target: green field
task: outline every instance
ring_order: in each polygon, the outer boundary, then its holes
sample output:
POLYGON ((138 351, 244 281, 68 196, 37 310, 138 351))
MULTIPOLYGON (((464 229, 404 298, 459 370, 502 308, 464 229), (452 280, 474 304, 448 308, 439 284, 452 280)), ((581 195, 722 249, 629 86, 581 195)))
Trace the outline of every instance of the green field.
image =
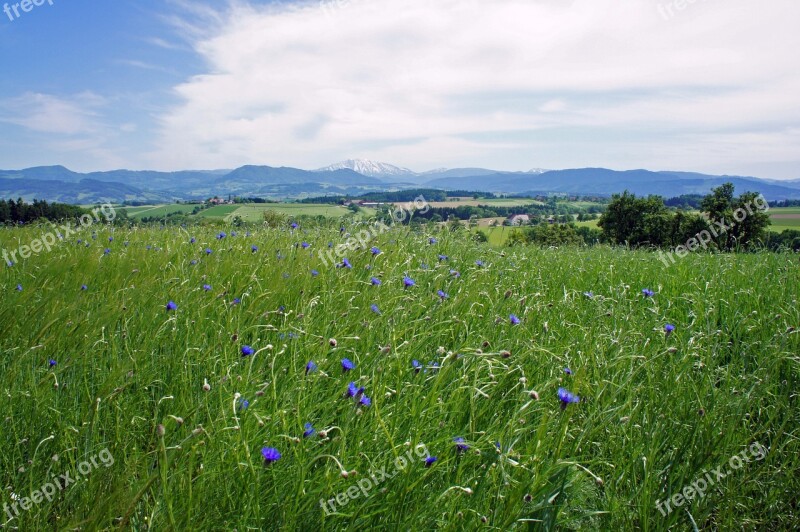
POLYGON ((125 207, 124 210, 130 218, 136 219, 140 219, 144 217, 163 217, 169 214, 180 212, 181 213, 191 213, 197 205, 175 204, 171 204, 167 205, 146 206, 136 207, 125 207))
MULTIPOLYGON (((282 203, 278 204, 252 204, 244 205, 235 212, 235 215, 240 216, 246 221, 262 221, 264 211, 270 210, 285 214, 291 217, 306 216, 323 216, 333 218, 342 217, 352 212, 346 208, 338 205, 322 204, 282 203)), ((374 209, 365 209, 364 211, 370 213, 374 213, 374 209)))
MULTIPOLYGON (((215 228, 96 228, 96 241, 87 230, 0 271, 0 414, 2 418, 0 470, 8 529, 286 530, 796 530, 800 524, 796 495, 800 489, 800 333, 800 275, 795 254, 692 254, 668 268, 653 253, 606 248, 545 250, 525 246, 502 250, 473 243, 461 233, 413 233, 399 226, 346 253, 352 268, 327 265, 316 252, 346 242, 338 229, 258 228, 219 240, 215 228), (45 499, 41 490, 65 473, 78 480, 45 499), (693 500, 679 507, 678 496, 694 484, 693 500), (415 284, 404 288, 404 274, 415 284)), ((0 230, 0 249, 12 249, 41 235, 35 227, 0 230)), ((366 225, 347 227, 354 235, 366 225)))

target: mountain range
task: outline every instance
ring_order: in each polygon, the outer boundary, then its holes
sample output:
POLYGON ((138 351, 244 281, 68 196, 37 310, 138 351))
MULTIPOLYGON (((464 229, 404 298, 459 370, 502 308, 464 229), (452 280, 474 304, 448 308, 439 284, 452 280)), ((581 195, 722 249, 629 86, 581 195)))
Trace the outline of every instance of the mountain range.
POLYGON ((761 193, 769 200, 800 199, 800 180, 780 181, 743 176, 719 176, 688 172, 636 170, 621 171, 599 168, 556 170, 532 169, 526 172, 511 172, 480 168, 437 169, 425 172, 417 172, 390 164, 354 159, 311 171, 288 167, 244 166, 231 170, 191 170, 171 172, 117 170, 101 172, 78 173, 61 166, 36 167, 19 170, 0 170, 0 198, 40 199, 80 204, 129 201, 170 202, 177 200, 194 200, 227 195, 287 199, 324 195, 356 195, 376 191, 389 191, 418 187, 452 190, 482 191, 505 194, 559 194, 607 196, 627 190, 639 195, 657 194, 668 198, 684 194, 706 194, 714 187, 731 181, 738 192, 751 191, 761 193))

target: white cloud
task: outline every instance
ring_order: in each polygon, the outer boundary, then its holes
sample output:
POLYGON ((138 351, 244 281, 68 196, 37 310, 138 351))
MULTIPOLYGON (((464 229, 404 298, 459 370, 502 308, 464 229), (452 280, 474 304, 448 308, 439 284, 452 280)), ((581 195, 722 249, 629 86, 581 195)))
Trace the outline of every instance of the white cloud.
POLYGON ((506 169, 574 166, 592 153, 590 164, 621 168, 636 166, 707 170, 775 160, 796 161, 795 178, 800 172, 797 135, 786 129, 800 120, 800 71, 796 52, 800 39, 793 25, 800 17, 800 4, 792 0, 775 0, 767 4, 738 0, 696 2, 665 20, 654 2, 638 0, 494 0, 486 3, 475 0, 337 0, 290 6, 260 8, 238 2, 221 15, 195 9, 193 15, 211 23, 202 32, 196 24, 176 22, 207 64, 207 71, 174 88, 181 102, 159 118, 158 150, 150 154, 150 165, 162 168, 229 167, 247 163, 315 167, 352 156, 374 158, 417 169, 447 165, 482 165, 506 169), (612 139, 632 130, 642 135, 640 143, 612 139), (539 132, 535 140, 525 140, 525 132, 539 132), (571 131, 569 142, 562 142, 564 129, 571 131))

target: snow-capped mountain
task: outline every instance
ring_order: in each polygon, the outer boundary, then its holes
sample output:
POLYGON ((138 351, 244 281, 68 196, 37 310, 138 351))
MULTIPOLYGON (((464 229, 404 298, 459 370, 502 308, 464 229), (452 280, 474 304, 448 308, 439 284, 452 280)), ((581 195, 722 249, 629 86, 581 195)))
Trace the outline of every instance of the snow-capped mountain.
POLYGON ((393 177, 416 176, 417 174, 411 170, 384 163, 361 159, 350 159, 316 170, 317 171, 332 171, 344 169, 348 169, 366 176, 380 178, 393 177))
POLYGON ((542 174, 547 172, 551 170, 549 170, 540 168, 532 168, 534 169, 530 169, 527 173, 532 174, 542 174))

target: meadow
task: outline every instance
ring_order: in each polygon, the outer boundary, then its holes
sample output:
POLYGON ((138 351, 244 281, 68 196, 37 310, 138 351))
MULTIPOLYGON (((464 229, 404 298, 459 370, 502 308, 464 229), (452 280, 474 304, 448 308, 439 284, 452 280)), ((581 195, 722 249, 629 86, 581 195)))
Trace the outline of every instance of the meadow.
MULTIPOLYGON (((351 247, 339 267, 326 266, 316 253, 345 242, 365 225, 305 226, 233 228, 223 226, 118 229, 104 226, 61 240, 53 250, 0 269, 0 414, 4 420, 0 438, 1 523, 9 529, 300 530, 609 530, 798 529, 800 476, 800 335, 800 270, 793 254, 693 254, 666 268, 654 253, 598 247, 589 249, 496 248, 471 242, 460 233, 418 233, 399 226, 378 235, 364 248, 351 247), (74 481, 42 497, 65 474, 74 481)), ((0 248, 11 249, 40 236, 40 228, 0 229, 0 248)))

